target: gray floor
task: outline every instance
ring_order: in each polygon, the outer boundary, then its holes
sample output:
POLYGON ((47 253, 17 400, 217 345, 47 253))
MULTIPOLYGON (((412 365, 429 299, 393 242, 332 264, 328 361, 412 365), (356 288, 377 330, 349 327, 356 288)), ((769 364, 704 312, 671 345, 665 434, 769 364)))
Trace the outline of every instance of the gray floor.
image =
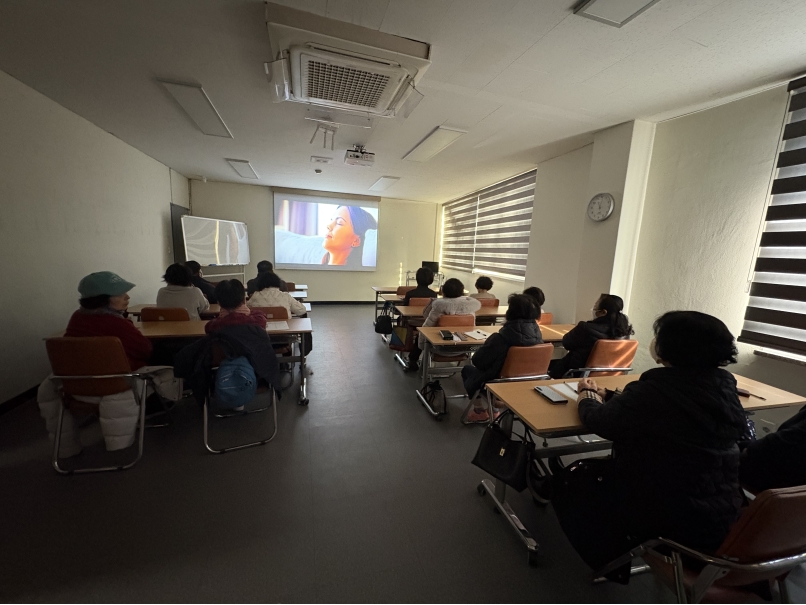
MULTIPOLYGON (((56 475, 49 466, 49 443, 35 405, 24 405, 0 418, 0 601, 105 602, 670 602, 673 596, 649 574, 635 578, 629 587, 589 584, 589 571, 564 540, 551 510, 538 508, 525 496, 513 494, 510 502, 542 545, 538 568, 527 567, 525 551, 504 521, 475 490, 483 473, 470 464, 482 428, 460 426, 458 401, 445 420, 436 423, 415 399, 416 377, 404 373, 372 329, 372 309, 366 306, 315 307, 314 352, 310 355, 309 407, 295 405, 296 387, 290 387, 280 404, 280 433, 266 446, 214 457, 202 445, 200 412, 191 401, 179 407, 173 427, 147 430, 144 459, 134 469, 121 473, 65 477, 56 475)), ((234 431, 255 432, 268 427, 255 416, 238 427, 236 418, 214 426, 221 441, 234 431)), ((98 435, 97 423, 86 428, 87 442, 98 435)), ((806 596, 793 585, 793 598, 806 596)), ((90 447, 81 458, 95 455, 90 447)))

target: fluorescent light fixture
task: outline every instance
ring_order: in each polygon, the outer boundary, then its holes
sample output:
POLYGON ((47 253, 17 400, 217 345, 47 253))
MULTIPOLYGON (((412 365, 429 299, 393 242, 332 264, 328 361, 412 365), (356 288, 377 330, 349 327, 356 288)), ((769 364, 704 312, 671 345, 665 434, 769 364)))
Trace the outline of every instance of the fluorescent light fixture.
POLYGON ((377 191, 383 191, 387 189, 396 183, 401 177, 387 176, 381 176, 368 190, 377 191))
POLYGON ((661 0, 582 0, 574 9, 574 13, 615 27, 620 28, 656 3, 661 0))
POLYGON ((234 138, 201 85, 181 83, 159 80, 166 89, 170 93, 192 121, 194 122, 201 132, 207 135, 229 138, 234 138))
POLYGON ((242 178, 255 179, 259 178, 256 172, 253 168, 248 160, 230 159, 225 159, 231 166, 242 178))
POLYGON ((461 136, 467 133, 467 131, 441 126, 438 126, 425 138, 407 154, 402 158, 405 160, 420 162, 425 162, 438 153, 450 145, 461 136))

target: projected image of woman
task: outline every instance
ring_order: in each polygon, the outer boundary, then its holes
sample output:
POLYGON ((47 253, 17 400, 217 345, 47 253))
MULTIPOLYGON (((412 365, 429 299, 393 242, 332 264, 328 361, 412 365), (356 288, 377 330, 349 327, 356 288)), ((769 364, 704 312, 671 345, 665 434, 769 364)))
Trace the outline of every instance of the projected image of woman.
POLYGON ((361 208, 354 206, 338 206, 334 217, 327 227, 327 233, 322 245, 326 252, 322 260, 322 264, 347 266, 362 266, 363 251, 365 235, 368 230, 377 229, 377 221, 371 214, 361 208))

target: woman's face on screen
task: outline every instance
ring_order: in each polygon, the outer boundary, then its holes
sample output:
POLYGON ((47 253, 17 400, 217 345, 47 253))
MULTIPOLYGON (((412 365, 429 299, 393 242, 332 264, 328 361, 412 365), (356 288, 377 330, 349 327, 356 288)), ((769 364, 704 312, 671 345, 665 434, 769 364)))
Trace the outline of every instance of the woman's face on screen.
POLYGON ((352 248, 360 246, 360 238, 354 233, 349 211, 347 207, 339 207, 334 217, 328 225, 323 247, 330 252, 349 252, 352 248))

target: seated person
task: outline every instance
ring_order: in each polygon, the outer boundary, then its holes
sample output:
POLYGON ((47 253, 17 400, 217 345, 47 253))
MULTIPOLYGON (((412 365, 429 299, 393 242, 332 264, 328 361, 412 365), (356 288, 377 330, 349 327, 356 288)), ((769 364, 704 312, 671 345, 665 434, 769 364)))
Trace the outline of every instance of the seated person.
POLYGON ((743 485, 755 492, 776 488, 782 488, 806 485, 806 405, 799 412, 782 424, 775 432, 755 441, 749 441, 739 445, 743 448, 740 461, 740 478, 743 485))
POLYGON ((596 341, 602 339, 625 339, 634 333, 626 315, 621 312, 623 308, 623 300, 616 295, 603 294, 596 302, 592 310, 594 319, 590 321, 582 321, 563 337, 562 345, 568 352, 563 358, 552 361, 549 368, 549 373, 552 378, 562 378, 568 370, 584 367, 596 341))
POLYGON ((493 286, 493 281, 488 276, 481 276, 475 281, 475 286, 477 290, 477 293, 471 293, 469 296, 476 299, 494 299, 498 297, 489 292, 493 286))
MULTIPOLYGON (((461 281, 455 278, 451 278, 446 281, 442 288, 443 298, 436 298, 424 309, 423 314, 424 318, 423 327, 436 326, 440 316, 448 314, 449 315, 468 314, 473 315, 482 306, 477 300, 463 295, 464 286, 461 281)), ((418 338, 418 345, 409 354, 407 371, 416 371, 418 367, 418 359, 425 345, 425 338, 420 334, 418 338)))
POLYGON ((168 285, 158 291, 156 303, 158 307, 166 307, 183 308, 187 310, 191 320, 200 320, 200 313, 209 309, 209 302, 204 296, 201 290, 192 284, 192 275, 190 269, 186 266, 175 262, 167 268, 163 279, 168 285))
POLYGON ((219 304, 215 294, 215 285, 205 279, 199 263, 191 260, 186 262, 185 265, 191 270, 191 281, 194 286, 200 289, 210 304, 219 304))
POLYGON ((523 291, 523 294, 529 296, 533 298, 538 307, 543 308, 545 301, 545 296, 543 292, 540 288, 536 287, 529 287, 523 291))
POLYGON ((265 327, 268 320, 263 312, 250 309, 245 303, 245 288, 240 281, 233 279, 219 282, 215 288, 215 295, 221 307, 219 317, 208 322, 205 327, 205 333, 211 333, 227 326, 242 325, 257 325, 265 327))
POLYGON ((474 354, 470 364, 464 366, 462 370, 463 384, 473 405, 473 410, 467 414, 466 421, 470 423, 489 421, 489 414, 480 398, 475 397, 487 381, 498 378, 504 365, 509 348, 513 346, 527 347, 543 343, 542 336, 536 321, 540 316, 540 310, 530 296, 513 294, 509 297, 505 323, 499 332, 490 335, 482 346, 474 354))
POLYGON ((409 306, 412 298, 436 298, 438 293, 428 287, 434 282, 434 274, 429 268, 422 267, 416 271, 416 276, 417 287, 407 292, 403 300, 403 306, 409 306))
MULTIPOLYGON (((258 289, 257 285, 258 281, 262 274, 267 273, 273 273, 273 264, 269 261, 266 260, 258 262, 257 266, 258 273, 255 278, 248 280, 246 289, 247 295, 251 297, 258 289)), ((286 282, 281 279, 279 289, 284 292, 287 292, 286 282)))
POLYGON ((598 387, 595 379, 584 378, 579 381, 578 415, 588 430, 613 442, 613 457, 597 460, 605 466, 589 479, 604 475, 610 478, 601 488, 584 492, 592 496, 581 506, 570 499, 576 491, 569 488, 581 474, 569 472, 551 459, 554 508, 565 532, 581 557, 596 570, 644 541, 661 536, 700 551, 713 552, 720 546, 738 516, 744 499, 739 483, 739 441, 746 433, 746 417, 736 391, 736 378, 722 367, 736 362, 737 351, 732 334, 720 319, 695 311, 671 311, 656 320, 649 353, 662 367, 648 370, 617 395, 598 387))
MULTIPOLYGON (((180 398, 179 381, 175 380, 171 368, 156 368, 149 365, 153 350, 151 342, 123 315, 127 308, 130 299, 128 292, 136 285, 111 272, 106 271, 90 274, 81 280, 78 287, 80 308, 74 312, 69 321, 64 336, 69 337, 92 337, 113 336, 120 340, 132 371, 152 374, 154 385, 161 396, 175 401, 180 398)), ((101 427, 108 450, 126 448, 133 443, 139 413, 138 394, 128 391, 123 394, 101 397, 101 427)), ((52 438, 55 434, 62 403, 56 386, 53 381, 47 379, 40 385, 37 397, 41 413, 52 438)), ((67 457, 78 454, 82 450, 78 424, 72 414, 65 414, 61 455, 67 457)), ((139 389, 141 382, 132 382, 133 389, 139 389)))
POLYGON ((259 274, 255 281, 254 286, 256 290, 247 302, 247 306, 252 307, 284 307, 288 312, 290 318, 293 315, 299 316, 305 315, 307 311, 303 304, 294 298, 287 292, 281 291, 282 280, 274 272, 265 272, 259 274))

